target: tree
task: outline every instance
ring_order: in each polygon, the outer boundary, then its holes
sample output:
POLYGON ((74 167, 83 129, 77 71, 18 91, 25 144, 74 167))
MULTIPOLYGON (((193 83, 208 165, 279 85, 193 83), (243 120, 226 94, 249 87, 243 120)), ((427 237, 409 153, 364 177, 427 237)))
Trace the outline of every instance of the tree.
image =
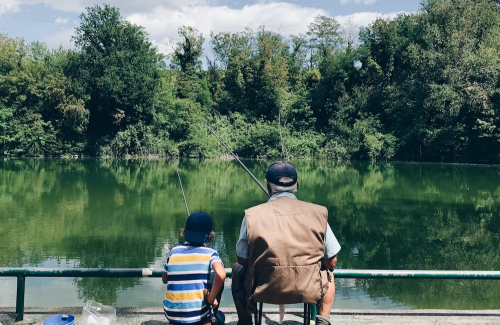
POLYGON ((450 161, 475 161, 498 159, 494 152, 498 152, 497 113, 495 105, 496 84, 500 67, 494 58, 498 58, 500 19, 498 7, 492 1, 452 0, 423 1, 421 13, 415 16, 401 16, 391 21, 378 20, 363 36, 364 45, 370 52, 363 62, 365 69, 376 67, 366 74, 380 80, 374 86, 378 100, 374 101, 374 111, 381 114, 385 128, 402 141, 398 156, 403 159, 450 161))
POLYGON ((0 43, 0 55, 7 54, 6 60, 0 59, 4 63, 0 76, 0 97, 2 102, 0 106, 0 152, 9 155, 31 155, 29 156, 72 154, 81 153, 81 136, 86 128, 88 113, 83 104, 83 97, 73 90, 72 83, 65 77, 60 61, 64 61, 66 57, 66 52, 60 51, 50 52, 43 44, 36 42, 27 45, 23 40, 13 40, 2 36, 0 43))
POLYGON ((342 42, 342 40, 339 29, 340 29, 340 25, 334 18, 320 15, 318 15, 312 23, 308 26, 309 28, 307 35, 309 38, 311 52, 310 57, 310 61, 311 67, 317 65, 320 60, 328 56, 333 54, 334 50, 339 47, 342 42))
POLYGON ((173 66, 180 69, 183 73, 191 73, 201 69, 201 61, 200 59, 203 53, 203 44, 205 40, 202 34, 195 28, 187 26, 184 26, 178 29, 178 34, 182 37, 182 41, 178 42, 171 56, 173 66))
MULTIPOLYGON (((100 145, 106 145, 119 131, 123 131, 130 125, 141 123, 152 124, 155 115, 154 98, 159 86, 159 69, 162 64, 162 58, 148 40, 143 28, 132 24, 122 19, 118 9, 108 5, 102 6, 87 7, 87 12, 80 15, 81 25, 76 28, 73 38, 79 52, 75 52, 71 61, 72 66, 68 70, 70 76, 81 81, 89 98, 86 104, 90 112, 88 131, 89 137, 97 139, 100 145)), ((94 148, 90 150, 97 153, 99 148, 94 148)))
POLYGON ((248 28, 246 31, 241 33, 221 32, 216 34, 212 33, 210 43, 214 56, 215 61, 219 64, 221 70, 227 70, 231 56, 236 52, 242 51, 243 49, 251 46, 252 37, 249 35, 252 33, 248 28))
POLYGON ((354 22, 354 21, 351 16, 343 25, 341 28, 340 34, 344 43, 346 43, 348 48, 350 48, 354 46, 357 42, 360 29, 358 25, 354 22))
POLYGON ((202 64, 201 57, 203 53, 203 44, 205 39, 199 31, 192 27, 184 26, 177 30, 183 41, 178 42, 171 56, 172 62, 172 67, 180 71, 177 82, 178 97, 183 98, 188 98, 198 103, 209 111, 213 105, 205 70, 201 72, 202 64))

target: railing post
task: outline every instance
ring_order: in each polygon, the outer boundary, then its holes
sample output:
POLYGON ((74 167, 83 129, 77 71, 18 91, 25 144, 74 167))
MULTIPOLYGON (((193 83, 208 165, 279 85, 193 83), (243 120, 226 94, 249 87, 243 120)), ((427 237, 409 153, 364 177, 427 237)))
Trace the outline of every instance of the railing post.
POLYGON ((17 278, 17 286, 16 307, 16 317, 15 321, 23 321, 24 315, 24 309, 25 287, 25 276, 20 274, 17 278))
POLYGON ((311 316, 311 320, 315 321, 316 320, 317 310, 317 306, 318 305, 314 304, 312 306, 311 316))

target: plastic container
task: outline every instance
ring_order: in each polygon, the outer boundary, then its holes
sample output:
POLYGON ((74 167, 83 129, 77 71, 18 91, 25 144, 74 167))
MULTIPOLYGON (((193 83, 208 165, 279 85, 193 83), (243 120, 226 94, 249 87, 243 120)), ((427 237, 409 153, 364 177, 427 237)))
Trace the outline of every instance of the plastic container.
POLYGON ((75 325, 75 317, 72 315, 68 315, 63 314, 54 316, 48 318, 43 321, 42 325, 75 325))
POLYGON ((113 325, 116 321, 116 309, 112 307, 103 305, 99 303, 90 300, 88 300, 83 308, 81 322, 80 320, 79 325, 113 325))

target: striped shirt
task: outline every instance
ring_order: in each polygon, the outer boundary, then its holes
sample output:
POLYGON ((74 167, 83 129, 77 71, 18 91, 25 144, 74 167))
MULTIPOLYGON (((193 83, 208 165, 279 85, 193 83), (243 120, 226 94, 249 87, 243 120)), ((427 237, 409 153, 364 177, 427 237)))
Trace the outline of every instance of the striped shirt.
POLYGON ((217 252, 210 248, 203 246, 190 246, 185 244, 174 247, 170 253, 164 269, 168 276, 167 290, 165 295, 164 306, 164 314, 170 323, 174 323, 187 324, 210 320, 209 307, 205 298, 205 293, 207 289, 207 282, 214 262, 222 262, 217 252))

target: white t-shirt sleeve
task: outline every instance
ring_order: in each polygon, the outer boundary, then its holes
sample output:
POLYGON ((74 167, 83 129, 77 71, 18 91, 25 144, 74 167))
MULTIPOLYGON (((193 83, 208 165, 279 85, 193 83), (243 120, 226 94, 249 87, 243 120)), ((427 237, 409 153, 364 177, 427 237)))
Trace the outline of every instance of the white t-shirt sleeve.
POLYGON ((236 245, 236 252, 238 257, 248 259, 249 257, 248 239, 247 234, 247 226, 246 217, 244 217, 241 225, 239 239, 236 245))
POLYGON ((332 230, 329 224, 327 224, 327 232, 326 232, 324 244, 325 248, 325 258, 330 258, 338 254, 341 249, 341 247, 332 230))

